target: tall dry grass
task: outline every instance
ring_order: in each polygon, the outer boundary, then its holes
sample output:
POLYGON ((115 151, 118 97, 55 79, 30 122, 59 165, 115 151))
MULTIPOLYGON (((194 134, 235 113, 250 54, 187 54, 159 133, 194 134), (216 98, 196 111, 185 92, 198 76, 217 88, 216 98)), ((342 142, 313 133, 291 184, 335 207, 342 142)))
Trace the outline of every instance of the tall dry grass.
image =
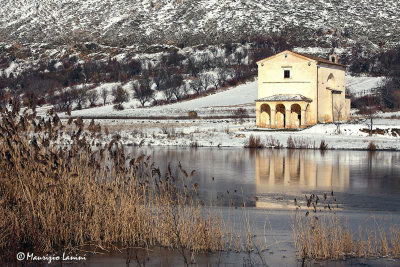
POLYGON ((337 203, 332 191, 330 198, 327 193, 320 197, 314 195, 306 196, 306 201, 307 205, 306 210, 298 209, 293 218, 292 226, 294 243, 297 255, 300 259, 307 260, 338 260, 356 257, 360 258, 381 257, 387 257, 398 258, 400 255, 400 227, 396 225, 386 228, 382 225, 372 228, 360 225, 358 231, 352 231, 346 219, 338 216, 335 209, 337 203))
POLYGON ((0 238, 0 262, 14 260, 17 252, 28 251, 37 254, 46 253, 69 249, 76 249, 88 245, 102 248, 119 247, 147 247, 158 246, 176 249, 181 253, 187 265, 191 260, 191 255, 200 251, 216 251, 226 248, 226 236, 220 214, 205 210, 197 199, 197 187, 192 185, 187 177, 173 177, 170 166, 164 175, 147 156, 141 155, 132 158, 124 153, 124 148, 115 137, 106 147, 92 148, 96 141, 88 142, 101 136, 101 127, 91 122, 87 132, 81 118, 68 120, 68 124, 77 126, 71 136, 71 145, 66 146, 56 145, 64 138, 68 138, 63 132, 65 127, 56 114, 50 112, 47 118, 36 118, 36 113, 25 110, 22 115, 16 103, 11 110, 3 110, 1 115, 0 130, 0 238))
POLYGON ((265 147, 261 140, 259 136, 250 135, 250 136, 247 141, 245 145, 245 148, 255 148, 260 149, 258 148, 263 148, 265 147))

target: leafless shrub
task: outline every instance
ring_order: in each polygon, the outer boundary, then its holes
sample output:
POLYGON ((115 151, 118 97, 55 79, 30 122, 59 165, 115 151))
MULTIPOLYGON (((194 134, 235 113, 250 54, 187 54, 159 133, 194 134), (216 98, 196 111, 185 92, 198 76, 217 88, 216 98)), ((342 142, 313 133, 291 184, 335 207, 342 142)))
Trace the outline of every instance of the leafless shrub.
POLYGON ((238 118, 244 118, 248 117, 248 113, 246 109, 244 108, 239 108, 233 111, 233 115, 238 118))
POLYGON ((92 90, 87 93, 87 97, 89 101, 91 106, 95 106, 97 101, 98 101, 99 97, 99 95, 96 90, 92 90))
POLYGON ((263 143, 262 144, 261 140, 259 136, 256 137, 252 135, 251 134, 245 146, 245 148, 257 148, 255 149, 263 148, 265 147, 263 143))
POLYGON ((162 133, 167 135, 168 137, 175 136, 176 136, 176 132, 175 127, 169 125, 165 125, 161 127, 161 129, 162 133))
POLYGON ((367 147, 367 150, 372 151, 376 151, 377 149, 377 147, 373 141, 370 141, 367 147))
POLYGON ((328 146, 326 142, 324 141, 326 140, 321 140, 321 142, 319 148, 320 150, 324 150, 328 149, 328 146))
POLYGON ((103 101, 103 105, 106 105, 108 96, 109 95, 109 91, 105 88, 104 87, 101 91, 101 97, 103 101))
POLYGON ((119 104, 115 104, 113 107, 114 110, 120 111, 125 109, 123 105, 121 103, 119 104))
POLYGON ((268 136, 265 143, 265 146, 269 148, 281 148, 283 147, 281 143, 279 142, 280 141, 271 136, 268 136))

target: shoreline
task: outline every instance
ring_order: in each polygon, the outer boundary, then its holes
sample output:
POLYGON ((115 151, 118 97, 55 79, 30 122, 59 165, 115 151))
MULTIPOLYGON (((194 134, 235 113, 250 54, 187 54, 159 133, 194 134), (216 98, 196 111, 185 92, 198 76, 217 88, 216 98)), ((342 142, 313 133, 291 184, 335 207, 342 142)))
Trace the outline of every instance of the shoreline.
MULTIPOLYGON (((400 151, 400 136, 396 136, 399 127, 396 121, 388 119, 379 119, 374 125, 374 129, 382 129, 384 134, 374 134, 370 136, 365 131, 369 126, 363 123, 341 123, 339 133, 335 124, 320 124, 301 130, 279 130, 259 129, 255 127, 254 119, 197 119, 186 120, 172 119, 166 120, 132 119, 128 120, 122 119, 109 118, 107 119, 94 119, 95 124, 99 124, 103 129, 103 135, 95 140, 98 144, 103 145, 115 140, 127 146, 184 147, 194 148, 198 147, 235 148, 246 148, 251 137, 258 138, 263 149, 288 149, 329 150, 370 151, 386 151, 395 152, 400 151), (326 145, 321 149, 322 141, 326 145)), ((86 126, 90 125, 91 119, 83 119, 86 126)), ((64 139, 64 145, 71 141, 68 137, 64 139)), ((61 118, 64 122, 68 120, 61 118)))

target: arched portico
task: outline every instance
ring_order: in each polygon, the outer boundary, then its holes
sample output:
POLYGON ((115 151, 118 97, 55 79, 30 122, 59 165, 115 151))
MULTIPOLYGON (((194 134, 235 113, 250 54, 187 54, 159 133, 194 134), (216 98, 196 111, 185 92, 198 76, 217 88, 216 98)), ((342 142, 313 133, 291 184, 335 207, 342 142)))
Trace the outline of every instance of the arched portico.
POLYGON ((260 118, 260 127, 269 127, 271 124, 271 109, 269 105, 267 104, 262 104, 261 106, 260 113, 261 111, 260 118))
POLYGON ((275 95, 262 99, 256 100, 256 119, 257 127, 264 128, 304 128, 308 126, 312 120, 310 117, 311 115, 311 104, 312 100, 301 95, 275 95))
POLYGON ((285 128, 286 124, 286 109, 284 104, 277 104, 275 108, 276 112, 275 118, 276 128, 285 128))
POLYGON ((297 128, 301 126, 301 107, 300 105, 296 103, 291 105, 291 126, 293 127, 297 127, 297 128))

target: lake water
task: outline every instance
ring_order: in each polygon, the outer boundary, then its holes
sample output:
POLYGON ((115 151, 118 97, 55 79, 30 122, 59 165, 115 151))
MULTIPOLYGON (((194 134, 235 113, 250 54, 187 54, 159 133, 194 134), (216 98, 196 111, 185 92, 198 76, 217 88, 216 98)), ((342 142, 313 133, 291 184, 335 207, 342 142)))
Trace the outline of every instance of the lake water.
POLYGON ((141 153, 152 155, 153 159, 161 168, 162 172, 166 171, 169 162, 177 177, 181 173, 177 167, 179 162, 187 172, 196 171, 193 181, 200 184, 199 191, 205 199, 227 197, 240 196, 242 202, 244 196, 250 206, 278 209, 290 209, 294 207, 293 202, 294 198, 300 201, 305 199, 304 194, 320 194, 333 191, 341 209, 371 211, 387 211, 396 212, 400 211, 400 152, 392 152, 338 151, 290 150, 255 150, 236 148, 199 148, 195 149, 185 148, 156 148, 131 149, 133 154, 141 153))
MULTIPOLYGON (((165 174, 168 164, 171 164, 174 174, 183 178, 182 172, 178 168, 179 163, 187 173, 196 170, 191 182, 199 184, 198 192, 206 205, 211 201, 220 208, 225 218, 231 217, 240 223, 243 217, 242 206, 244 202, 256 236, 263 238, 271 246, 262 253, 269 266, 289 266, 298 265, 292 241, 291 217, 295 209, 294 198, 299 206, 305 206, 305 195, 315 194, 321 196, 325 193, 333 199, 338 213, 349 221, 350 226, 355 230, 360 225, 375 225, 377 221, 391 225, 400 223, 400 152, 330 151, 298 150, 254 150, 238 148, 196 148, 146 147, 142 148, 128 147, 128 153, 152 155, 152 159, 160 166, 161 172, 165 174)), ((196 262, 200 265, 215 264, 221 260, 224 266, 247 265, 246 255, 239 253, 225 253, 221 255, 199 255, 196 262)), ((146 266, 172 266, 183 264, 182 258, 174 253, 157 250, 148 253, 146 266)), ((397 266, 400 262, 383 260, 362 260, 327 263, 333 266, 344 266, 350 263, 357 266, 366 264, 397 266)), ((97 265, 103 262, 110 262, 114 265, 126 266, 126 261, 120 254, 113 257, 93 257, 87 264, 97 265)))

